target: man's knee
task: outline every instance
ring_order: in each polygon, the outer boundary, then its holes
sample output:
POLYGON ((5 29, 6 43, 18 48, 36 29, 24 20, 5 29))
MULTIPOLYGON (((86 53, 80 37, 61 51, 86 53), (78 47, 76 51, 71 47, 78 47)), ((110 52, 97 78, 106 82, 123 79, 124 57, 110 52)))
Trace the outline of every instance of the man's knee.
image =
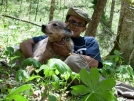
POLYGON ((81 69, 82 68, 86 66, 86 62, 82 57, 81 55, 75 54, 77 55, 72 55, 68 57, 67 58, 64 62, 70 67, 73 72, 79 73, 81 69))
POLYGON ((75 56, 73 55, 69 55, 71 56, 68 56, 64 62, 69 65, 74 64, 75 60, 75 56))

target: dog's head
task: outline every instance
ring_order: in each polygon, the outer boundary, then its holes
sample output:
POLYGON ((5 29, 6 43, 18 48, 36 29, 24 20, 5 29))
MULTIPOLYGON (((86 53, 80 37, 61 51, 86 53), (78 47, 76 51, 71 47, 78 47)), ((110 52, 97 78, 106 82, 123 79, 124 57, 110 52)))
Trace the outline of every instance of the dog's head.
POLYGON ((63 40, 61 39, 71 38, 71 37, 73 34, 74 33, 70 30, 68 28, 66 24, 66 23, 59 21, 51 21, 46 25, 42 25, 42 32, 48 36, 49 36, 49 41, 52 42, 57 42, 63 40))

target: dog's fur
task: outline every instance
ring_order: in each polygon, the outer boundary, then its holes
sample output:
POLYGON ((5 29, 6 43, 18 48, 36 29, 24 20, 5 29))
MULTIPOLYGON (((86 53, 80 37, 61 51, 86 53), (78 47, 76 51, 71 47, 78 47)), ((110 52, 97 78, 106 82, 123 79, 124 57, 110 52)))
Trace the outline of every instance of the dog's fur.
POLYGON ((61 59, 61 60, 65 60, 66 56, 60 56, 56 54, 52 48, 52 44, 53 42, 57 42, 57 43, 66 45, 67 49, 71 52, 74 46, 72 40, 71 41, 71 36, 73 35, 72 31, 69 30, 66 24, 66 23, 59 21, 50 21, 49 24, 45 25, 42 25, 42 32, 46 34, 48 37, 39 42, 33 46, 33 52, 34 56, 33 58, 40 62, 42 64, 47 62, 50 58, 54 58, 57 57, 61 59))

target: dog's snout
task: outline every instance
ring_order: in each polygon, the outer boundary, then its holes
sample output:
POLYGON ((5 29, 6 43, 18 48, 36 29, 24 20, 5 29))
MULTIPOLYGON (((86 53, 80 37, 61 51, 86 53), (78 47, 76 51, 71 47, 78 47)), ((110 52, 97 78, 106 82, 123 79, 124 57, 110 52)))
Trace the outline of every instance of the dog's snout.
POLYGON ((42 29, 46 28, 46 25, 42 25, 42 29))
POLYGON ((42 25, 42 32, 45 32, 46 26, 47 25, 42 25))

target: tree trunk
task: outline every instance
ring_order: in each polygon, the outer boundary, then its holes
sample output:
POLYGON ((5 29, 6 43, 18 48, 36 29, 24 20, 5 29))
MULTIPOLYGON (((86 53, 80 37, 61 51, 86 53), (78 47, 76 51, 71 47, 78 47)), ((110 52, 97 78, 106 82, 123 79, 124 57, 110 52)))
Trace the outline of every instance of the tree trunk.
POLYGON ((110 16, 109 25, 110 30, 111 29, 113 18, 114 9, 115 5, 115 0, 112 0, 111 8, 110 12, 110 16))
POLYGON ((96 35, 96 31, 101 18, 101 16, 103 12, 106 5, 107 0, 98 0, 97 3, 97 4, 94 11, 91 22, 90 22, 86 31, 85 36, 95 36, 96 35))
POLYGON ((55 0, 51 0, 51 5, 50 10, 49 21, 53 20, 53 18, 55 7, 55 0))
POLYGON ((114 48, 113 48, 111 53, 109 54, 112 54, 115 49, 119 50, 122 54, 123 59, 124 57, 124 61, 125 61, 131 65, 133 68, 134 66, 134 24, 133 20, 134 20, 132 9, 133 10, 131 6, 131 2, 129 2, 126 0, 122 0, 121 5, 120 17, 119 21, 118 30, 117 34, 118 34, 116 42, 114 48), (116 46, 118 47, 115 47, 116 46))

